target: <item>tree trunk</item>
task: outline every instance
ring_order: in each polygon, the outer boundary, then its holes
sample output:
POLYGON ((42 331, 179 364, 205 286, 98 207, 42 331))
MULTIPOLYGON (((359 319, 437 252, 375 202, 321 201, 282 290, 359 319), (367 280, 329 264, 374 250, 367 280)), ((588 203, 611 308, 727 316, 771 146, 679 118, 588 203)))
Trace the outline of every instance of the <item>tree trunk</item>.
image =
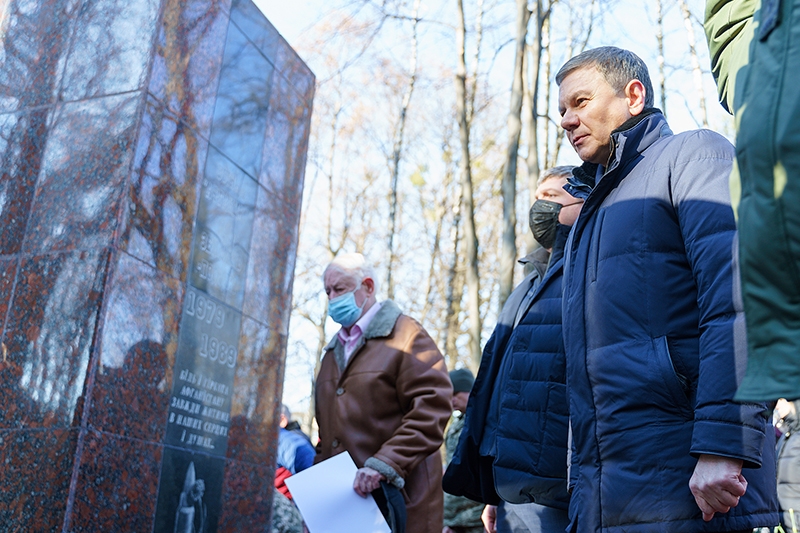
POLYGON ((458 64, 455 83, 456 89, 456 103, 462 156, 460 162, 461 181, 463 200, 463 218, 465 222, 465 240, 466 282, 468 287, 469 299, 468 312, 469 310, 470 352, 473 361, 478 365, 481 355, 481 336, 482 322, 480 312, 480 285, 478 269, 478 241, 474 215, 474 204, 469 141, 470 133, 470 125, 467 114, 466 73, 465 45, 466 33, 463 0, 457 0, 458 24, 456 33, 458 64))
POLYGON ((482 21, 484 12, 483 8, 484 0, 478 0, 477 4, 475 48, 475 53, 473 57, 473 69, 470 87, 470 91, 468 92, 467 119, 468 124, 472 123, 474 112, 474 105, 477 92, 480 54, 483 34, 483 28, 482 21))
POLYGON ((660 105, 662 113, 666 116, 666 84, 664 50, 663 27, 664 29, 663 18, 663 0, 656 0, 657 15, 657 32, 656 34, 658 50, 658 59, 657 57, 659 76, 659 80, 661 103, 660 105))
POLYGON ((551 108, 551 92, 552 84, 550 83, 552 72, 552 63, 549 18, 542 20, 541 29, 541 57, 544 64, 544 78, 546 81, 545 85, 544 104, 545 107, 543 117, 545 118, 544 127, 544 163, 546 169, 555 166, 551 164, 552 155, 550 130, 551 126, 550 114, 551 108))
POLYGON ((503 201, 503 231, 500 264, 500 273, 498 303, 500 310, 513 289, 514 268, 517 254, 516 243, 516 185, 517 161, 521 129, 521 115, 523 100, 523 63, 526 45, 527 26, 531 12, 527 6, 527 0, 517 0, 516 52, 512 85, 510 108, 507 121, 508 135, 508 142, 501 186, 503 201))
POLYGON ((691 13, 685 0, 679 0, 680 7, 683 15, 687 36, 687 41, 689 46, 694 80, 700 107, 703 127, 708 129, 709 125, 703 86, 702 73, 696 49, 696 43, 694 29, 691 18, 691 13))
MULTIPOLYGON (((464 294, 464 275, 459 266, 461 255, 459 244, 461 240, 461 207, 463 203, 463 188, 459 188, 453 207, 453 225, 449 239, 453 242, 453 260, 450 265, 447 276, 446 302, 445 311, 443 337, 439 345, 444 346, 444 350, 448 368, 453 369, 458 359, 458 349, 456 343, 461 332, 459 318, 461 314, 461 299, 464 294)), ((470 364, 474 371, 478 369, 477 365, 470 364)))
POLYGON ((526 124, 528 147, 526 162, 528 177, 529 203, 533 203, 540 173, 540 167, 538 153, 539 142, 538 135, 538 114, 539 76, 542 52, 542 0, 537 0, 535 7, 535 12, 531 15, 535 24, 535 33, 531 44, 528 48, 529 52, 527 65, 530 75, 523 78, 528 81, 526 95, 529 105, 529 113, 526 117, 526 124))
POLYGON ((391 185, 390 190, 389 221, 389 235, 388 244, 389 258, 387 268, 387 299, 394 299, 394 289, 393 270, 396 259, 395 240, 397 212, 397 194, 399 169, 404 139, 404 129, 408 110, 413 93, 417 75, 418 37, 417 31, 418 15, 421 0, 415 0, 412 17, 412 51, 410 63, 410 78, 402 102, 398 124, 393 145, 391 185))

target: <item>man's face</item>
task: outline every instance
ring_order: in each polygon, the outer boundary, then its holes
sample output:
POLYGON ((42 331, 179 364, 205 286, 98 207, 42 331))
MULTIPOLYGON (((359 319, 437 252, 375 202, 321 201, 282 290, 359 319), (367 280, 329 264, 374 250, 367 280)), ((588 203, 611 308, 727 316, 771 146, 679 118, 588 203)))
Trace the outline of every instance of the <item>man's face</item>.
POLYGON ((453 394, 451 402, 452 404, 452 410, 457 411, 465 412, 467 405, 470 393, 468 392, 459 392, 453 394))
POLYGON ((579 68, 568 74, 562 81, 559 88, 559 110, 562 117, 561 125, 567 133, 567 137, 580 158, 584 161, 606 166, 610 155, 610 138, 611 132, 633 116, 630 111, 630 100, 623 94, 619 94, 608 83, 600 72, 594 67, 579 68))
POLYGON ((350 275, 333 268, 326 272, 324 279, 325 291, 330 301, 337 297, 352 291, 356 290, 354 295, 357 305, 362 306, 368 296, 364 288, 364 282, 359 283, 350 275))
POLYGON ((546 180, 539 185, 534 193, 537 200, 546 200, 558 203, 564 206, 559 213, 559 223, 568 226, 572 226, 579 215, 583 202, 579 199, 572 196, 563 188, 567 181, 565 177, 555 177, 546 180))

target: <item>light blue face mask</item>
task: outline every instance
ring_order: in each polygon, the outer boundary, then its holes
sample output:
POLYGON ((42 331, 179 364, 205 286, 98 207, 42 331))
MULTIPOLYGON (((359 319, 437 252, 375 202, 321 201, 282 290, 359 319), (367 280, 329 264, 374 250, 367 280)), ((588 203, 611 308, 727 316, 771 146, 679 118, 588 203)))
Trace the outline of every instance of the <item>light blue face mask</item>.
POLYGON ((355 290, 341 295, 329 301, 328 312, 329 316, 336 322, 346 328, 350 327, 360 318, 363 306, 357 306, 355 299, 355 290))

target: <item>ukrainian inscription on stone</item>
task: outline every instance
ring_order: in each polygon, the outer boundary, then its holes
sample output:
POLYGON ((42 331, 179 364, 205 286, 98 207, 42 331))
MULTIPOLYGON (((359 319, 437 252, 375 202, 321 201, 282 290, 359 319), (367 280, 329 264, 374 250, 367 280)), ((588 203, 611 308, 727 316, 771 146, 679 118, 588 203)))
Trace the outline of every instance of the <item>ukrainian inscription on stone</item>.
POLYGON ((186 294, 173 379, 173 387, 170 402, 165 443, 224 457, 227 445, 230 416, 232 389, 238 353, 238 344, 241 319, 240 313, 189 286, 186 294))

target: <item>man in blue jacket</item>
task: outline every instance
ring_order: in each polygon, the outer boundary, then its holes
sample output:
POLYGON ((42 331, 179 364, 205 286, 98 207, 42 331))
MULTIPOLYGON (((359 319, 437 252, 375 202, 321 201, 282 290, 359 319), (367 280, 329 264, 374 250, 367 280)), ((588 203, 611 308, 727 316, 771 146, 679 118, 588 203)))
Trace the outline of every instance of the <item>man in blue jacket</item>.
POLYGON ((582 201, 568 194, 563 188, 574 167, 557 167, 543 173, 530 214, 531 231, 542 247, 525 258, 535 268, 512 293, 503 308, 494 331, 485 347, 478 374, 467 405, 464 425, 456 452, 448 467, 443 483, 447 492, 490 504, 484 514, 484 525, 490 533, 563 531, 568 523, 567 465, 568 421, 565 378, 565 360, 561 329, 561 293, 563 250, 570 227, 578 215, 582 201))
POLYGON ((773 442, 765 404, 740 404, 732 401, 746 361, 746 343, 735 256, 736 229, 727 184, 735 151, 724 138, 706 129, 673 135, 660 111, 653 107, 653 92, 646 66, 634 53, 611 46, 586 51, 568 61, 556 75, 562 124, 571 143, 585 164, 574 173, 567 190, 587 198, 565 251, 563 318, 573 445, 570 507, 571 531, 617 533, 748 531, 777 523, 773 442))

